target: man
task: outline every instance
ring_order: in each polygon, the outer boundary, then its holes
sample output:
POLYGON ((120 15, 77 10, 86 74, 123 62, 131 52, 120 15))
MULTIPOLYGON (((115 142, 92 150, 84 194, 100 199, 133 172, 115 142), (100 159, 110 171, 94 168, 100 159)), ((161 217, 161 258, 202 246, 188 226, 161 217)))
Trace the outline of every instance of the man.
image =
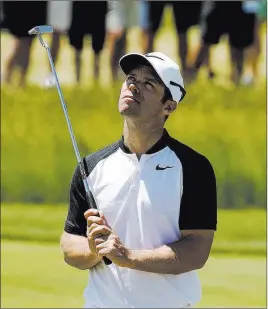
POLYGON ((243 71, 245 49, 252 45, 254 40, 254 20, 243 11, 242 2, 244 1, 206 1, 204 4, 201 20, 202 36, 202 43, 194 64, 194 71, 193 78, 195 76, 203 64, 210 61, 209 52, 212 45, 218 44, 221 38, 225 34, 227 34, 229 38, 230 50, 230 56, 232 64, 231 80, 236 85, 240 84, 243 71))
POLYGON ((123 137, 117 142, 85 158, 85 163, 88 175, 87 179, 91 193, 88 204, 78 167, 74 174, 71 185, 69 210, 61 243, 65 261, 70 265, 80 269, 90 269, 89 283, 85 291, 86 308, 182 308, 192 306, 201 299, 201 287, 195 270, 204 267, 209 255, 217 220, 216 191, 216 182, 212 166, 206 158, 189 147, 172 138, 164 128, 165 121, 176 110, 178 102, 182 100, 185 94, 183 80, 178 65, 162 53, 155 52, 146 55, 136 54, 128 54, 120 59, 120 65, 127 78, 122 86, 118 104, 118 110, 124 118, 123 137), (100 263, 104 256, 113 262, 110 266, 100 263), (100 218, 96 209, 87 209, 98 206, 100 218))
POLYGON ((198 25, 201 11, 202 1, 149 1, 149 13, 150 27, 147 52, 151 52, 154 48, 154 44, 156 35, 161 23, 163 13, 166 5, 172 5, 177 35, 178 35, 178 55, 180 59, 181 63, 181 68, 183 76, 188 75, 188 64, 189 56, 190 52, 189 31, 192 27, 198 25))
POLYGON ((118 81, 119 77, 118 73, 118 62, 121 57, 126 53, 127 45, 127 35, 130 29, 139 26, 139 10, 141 5, 140 1, 134 0, 127 0, 123 1, 119 0, 109 0, 108 3, 109 11, 106 18, 106 25, 108 40, 110 64, 112 81, 114 82, 118 81))
POLYGON ((139 11, 139 25, 141 32, 140 31, 141 43, 141 47, 142 53, 147 53, 148 45, 148 41, 150 33, 150 29, 149 12, 149 8, 150 4, 148 0, 140 0, 139 11))
POLYGON ((46 15, 47 1, 3 1, 3 12, 4 18, 3 22, 4 26, 14 38, 14 45, 11 49, 4 71, 4 81, 8 84, 12 84, 14 80, 14 76, 18 69, 19 76, 18 85, 20 87, 25 87, 27 80, 27 76, 30 64, 32 47, 34 38, 33 36, 29 36, 28 31, 37 25, 46 24, 46 15))
MULTIPOLYGON (((72 12, 72 1, 68 0, 63 1, 56 0, 58 1, 52 0, 54 1, 48 1, 47 6, 47 24, 53 27, 54 32, 53 33, 50 47, 52 59, 56 67, 58 61, 61 43, 61 37, 67 33, 69 29, 71 24, 72 12)), ((56 86, 56 81, 53 73, 51 72, 47 77, 45 81, 46 86, 56 86)), ((50 70, 50 65, 49 68, 50 70)))
POLYGON ((82 63, 82 53, 84 46, 84 37, 91 34, 91 41, 93 52, 93 72, 94 80, 97 81, 99 80, 100 67, 100 59, 103 49, 105 41, 106 34, 105 30, 106 24, 106 16, 108 8, 107 1, 73 1, 72 14, 72 20, 70 28, 68 32, 69 41, 74 50, 75 62, 75 70, 76 82, 78 86, 81 82, 81 69, 83 68, 82 63))
POLYGON ((245 50, 244 69, 244 73, 240 82, 244 85, 251 85, 255 84, 258 77, 258 69, 259 61, 261 54, 261 28, 262 22, 267 19, 261 16, 262 11, 266 11, 265 7, 266 1, 258 1, 254 0, 252 1, 246 0, 248 1, 243 1, 242 7, 248 22, 246 23, 249 25, 250 29, 254 28, 254 35, 253 44, 245 50))

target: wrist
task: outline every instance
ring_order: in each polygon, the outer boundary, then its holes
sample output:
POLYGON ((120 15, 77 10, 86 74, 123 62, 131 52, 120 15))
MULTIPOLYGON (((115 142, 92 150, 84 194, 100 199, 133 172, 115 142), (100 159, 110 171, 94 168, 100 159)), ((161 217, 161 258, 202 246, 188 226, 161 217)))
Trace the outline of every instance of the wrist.
POLYGON ((135 265, 137 258, 137 250, 133 250, 129 249, 128 248, 126 258, 124 264, 123 268, 124 267, 132 269, 135 269, 135 265))

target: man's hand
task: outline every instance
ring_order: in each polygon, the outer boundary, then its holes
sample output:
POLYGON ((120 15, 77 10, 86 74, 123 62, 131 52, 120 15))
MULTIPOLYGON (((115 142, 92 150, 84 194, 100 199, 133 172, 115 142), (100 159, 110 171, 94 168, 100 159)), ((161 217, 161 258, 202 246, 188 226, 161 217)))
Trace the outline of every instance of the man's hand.
POLYGON ((98 258, 105 256, 111 260, 111 261, 119 266, 124 267, 128 265, 130 256, 130 251, 123 244, 117 235, 113 232, 101 210, 100 213, 100 217, 96 217, 98 211, 94 209, 90 209, 84 214, 87 220, 88 231, 87 232, 90 250, 95 253, 98 258))
POLYGON ((84 214, 85 219, 86 217, 87 223, 87 236, 89 247, 91 251, 96 257, 97 258, 98 257, 98 253, 96 249, 95 239, 102 239, 103 236, 108 235, 109 235, 109 229, 105 228, 109 226, 108 225, 106 221, 102 212, 99 213, 97 209, 88 209, 84 214), (100 216, 101 217, 96 216, 99 214, 100 216))
POLYGON ((102 238, 98 238, 95 240, 96 248, 96 249, 98 253, 101 257, 105 256, 111 260, 112 262, 121 267, 126 267, 129 265, 130 261, 130 257, 131 251, 125 247, 118 236, 112 232, 112 233, 102 238))

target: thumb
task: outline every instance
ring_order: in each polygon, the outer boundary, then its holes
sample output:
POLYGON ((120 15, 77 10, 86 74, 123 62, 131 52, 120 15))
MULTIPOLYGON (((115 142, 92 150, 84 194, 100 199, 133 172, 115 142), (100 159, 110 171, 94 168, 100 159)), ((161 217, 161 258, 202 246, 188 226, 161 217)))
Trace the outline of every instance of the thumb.
POLYGON ((111 228, 108 223, 106 217, 105 218, 104 214, 102 210, 99 211, 100 218, 104 220, 106 225, 107 225, 107 228, 108 226, 111 230, 111 228))

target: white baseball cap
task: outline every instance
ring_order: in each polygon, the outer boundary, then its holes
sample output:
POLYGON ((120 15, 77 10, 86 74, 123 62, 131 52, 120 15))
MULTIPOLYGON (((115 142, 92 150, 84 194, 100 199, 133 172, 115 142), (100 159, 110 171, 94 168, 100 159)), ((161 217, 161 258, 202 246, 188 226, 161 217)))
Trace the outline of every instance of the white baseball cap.
POLYGON ((163 82, 170 91, 174 101, 179 102, 183 99, 186 94, 186 90, 184 88, 183 78, 181 74, 179 66, 171 59, 163 53, 159 52, 152 52, 144 55, 139 53, 129 53, 124 56, 119 60, 119 64, 123 72, 127 74, 133 69, 140 65, 144 64, 148 64, 152 67, 163 82))

